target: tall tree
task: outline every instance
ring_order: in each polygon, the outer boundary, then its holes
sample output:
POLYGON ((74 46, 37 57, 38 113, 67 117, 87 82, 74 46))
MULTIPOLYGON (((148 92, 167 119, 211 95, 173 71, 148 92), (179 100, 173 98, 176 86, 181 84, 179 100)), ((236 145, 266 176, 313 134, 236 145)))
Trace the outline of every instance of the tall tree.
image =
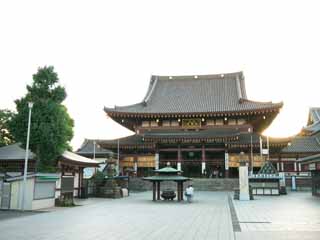
POLYGON ((17 110, 17 114, 13 118, 10 125, 11 131, 16 140, 26 146, 28 119, 28 114, 29 110, 28 106, 28 102, 33 102, 30 133, 30 150, 35 153, 37 158, 37 171, 41 171, 52 172, 56 171, 56 160, 66 149, 71 148, 69 144, 73 136, 73 121, 69 115, 66 108, 62 103, 65 99, 67 95, 65 90, 58 82, 58 76, 53 67, 52 66, 46 67, 39 68, 37 73, 33 75, 33 82, 31 86, 27 85, 27 94, 23 97, 15 101, 17 110))
POLYGON ((0 147, 3 146, 8 145, 14 142, 14 139, 10 132, 9 128, 9 124, 11 120, 14 115, 14 113, 9 110, 5 109, 0 109, 0 147))

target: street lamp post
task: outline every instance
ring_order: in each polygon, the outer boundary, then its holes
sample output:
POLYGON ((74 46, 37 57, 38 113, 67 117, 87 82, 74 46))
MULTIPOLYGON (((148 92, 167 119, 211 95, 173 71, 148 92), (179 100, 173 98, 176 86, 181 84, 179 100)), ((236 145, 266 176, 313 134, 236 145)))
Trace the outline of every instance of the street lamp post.
POLYGON ((120 173, 119 175, 120 171, 120 165, 119 167, 120 161, 120 142, 118 137, 117 144, 117 153, 118 151, 117 156, 117 174, 119 177, 120 173))
POLYGON ((27 140, 26 145, 25 162, 24 167, 23 186, 22 204, 22 211, 26 210, 25 209, 26 190, 26 188, 27 172, 28 166, 29 148, 30 130, 31 120, 31 116, 33 104, 33 102, 28 102, 29 113, 28 120, 28 121, 27 140))

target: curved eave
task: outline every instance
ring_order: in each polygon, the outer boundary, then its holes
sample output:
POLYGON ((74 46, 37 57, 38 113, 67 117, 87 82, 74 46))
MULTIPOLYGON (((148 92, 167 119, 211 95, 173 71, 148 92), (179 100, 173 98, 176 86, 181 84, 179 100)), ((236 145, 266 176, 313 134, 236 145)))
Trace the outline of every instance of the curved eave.
MULTIPOLYGON (((145 144, 120 144, 120 149, 154 149, 156 145, 147 143, 145 144)), ((117 144, 109 143, 107 143, 102 145, 107 146, 109 147, 107 148, 116 149, 117 149, 117 144)))
POLYGON ((58 160, 62 163, 61 164, 76 166, 83 167, 99 167, 99 163, 91 162, 93 163, 89 162, 83 162, 75 161, 64 158, 60 159, 62 160, 58 160))
MULTIPOLYGON (((251 147, 251 144, 251 143, 242 143, 238 142, 240 143, 226 143, 228 148, 247 148, 251 147)), ((279 148, 281 149, 287 146, 288 144, 288 142, 284 142, 282 143, 270 143, 269 146, 273 148, 279 148)), ((252 145, 252 147, 255 148, 260 148, 260 144, 259 143, 255 143, 253 144, 252 145)))
POLYGON ((147 177, 141 178, 146 181, 152 181, 150 182, 155 181, 188 181, 192 179, 186 177, 180 176, 153 176, 151 177, 147 177))
MULTIPOLYGON (((180 117, 221 117, 228 116, 226 117, 235 116, 241 116, 256 115, 272 113, 278 113, 283 106, 283 102, 278 103, 274 103, 272 107, 269 107, 253 109, 233 111, 208 112, 144 112, 122 111, 118 110, 115 108, 109 108, 105 107, 104 110, 108 116, 118 118, 116 117, 129 118, 154 118, 161 117, 165 118, 180 117)), ((122 107, 123 109, 126 107, 122 107)))
POLYGON ((153 142, 168 143, 187 142, 199 143, 203 142, 214 143, 223 143, 228 142, 235 141, 239 140, 237 136, 229 137, 190 137, 186 136, 184 137, 149 137, 144 140, 147 142, 153 142))

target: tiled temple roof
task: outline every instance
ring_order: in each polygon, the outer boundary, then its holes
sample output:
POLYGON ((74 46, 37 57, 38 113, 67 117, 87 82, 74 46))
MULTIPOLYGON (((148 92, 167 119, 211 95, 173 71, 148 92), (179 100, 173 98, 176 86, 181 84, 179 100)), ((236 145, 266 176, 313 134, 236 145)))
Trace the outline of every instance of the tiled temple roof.
POLYGON ((312 136, 296 136, 292 139, 291 144, 283 149, 282 148, 282 153, 316 153, 320 152, 320 133, 312 136))
POLYGON ((299 162, 307 163, 310 162, 320 162, 320 154, 317 154, 309 156, 299 159, 299 162))
POLYGON ((251 111, 277 110, 282 107, 283 103, 261 102, 252 101, 247 99, 244 76, 242 72, 210 75, 186 76, 152 76, 148 90, 146 95, 142 102, 135 104, 126 106, 110 108, 105 107, 106 113, 133 113, 137 114, 160 113, 219 113, 242 112, 251 111))
MULTIPOLYGON (((25 158, 26 150, 23 148, 22 148, 20 143, 16 143, 14 144, 13 144, 6 146, 0 148, 0 160, 24 160, 25 158)), ((29 159, 35 159, 35 155, 29 150, 28 160, 29 159)))
POLYGON ((320 122, 320 108, 312 107, 314 108, 310 108, 309 113, 308 125, 309 125, 316 122, 320 122))
POLYGON ((312 135, 317 133, 320 132, 320 108, 310 108, 309 113, 307 126, 304 129, 303 127, 302 133, 304 134, 308 134, 312 135))
MULTIPOLYGON (((80 148, 81 149, 78 149, 76 153, 82 155, 93 155, 94 149, 94 141, 96 140, 86 139, 85 140, 80 148)), ((112 156, 113 154, 113 152, 107 149, 102 148, 96 141, 95 155, 98 156, 112 156)))
POLYGON ((239 130, 238 130, 234 128, 214 128, 216 129, 211 129, 196 131, 190 131, 172 130, 168 131, 162 130, 157 130, 147 131, 143 134, 145 139, 150 138, 154 139, 155 138, 186 138, 217 138, 236 137, 240 135, 239 130))
MULTIPOLYGON (((209 142, 227 143, 231 146, 244 145, 251 145, 251 135, 252 137, 252 143, 255 147, 259 147, 260 141, 260 136, 262 137, 264 147, 266 147, 267 141, 267 137, 255 133, 251 133, 253 134, 241 132, 234 128, 217 128, 215 129, 210 129, 199 131, 163 130, 153 130, 123 138, 119 139, 120 147, 127 146, 141 146, 146 145, 153 146, 154 143, 161 142, 170 142, 170 140, 174 140, 177 142, 184 142, 183 139, 189 139, 191 142, 195 140, 195 143, 200 141, 209 142)), ((270 146, 277 146, 281 148, 285 146, 290 142, 292 138, 269 138, 270 146)), ((113 149, 117 147, 118 140, 99 140, 99 144, 113 149)))

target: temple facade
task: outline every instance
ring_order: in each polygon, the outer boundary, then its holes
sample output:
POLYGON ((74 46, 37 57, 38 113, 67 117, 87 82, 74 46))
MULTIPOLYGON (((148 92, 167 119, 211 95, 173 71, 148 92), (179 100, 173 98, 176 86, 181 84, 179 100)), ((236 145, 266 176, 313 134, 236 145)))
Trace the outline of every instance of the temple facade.
POLYGON ((282 107, 284 103, 259 102, 248 99, 245 86, 245 80, 242 72, 224 74, 183 76, 152 76, 146 95, 141 102, 127 106, 116 106, 112 108, 104 107, 106 114, 121 125, 135 132, 135 135, 117 140, 102 140, 96 141, 97 146, 117 152, 119 147, 120 157, 120 171, 124 174, 133 172, 139 176, 153 175, 151 171, 165 166, 168 161, 173 167, 183 171, 185 176, 192 177, 238 177, 238 169, 240 152, 245 152, 243 156, 249 160, 251 170, 256 172, 267 159, 272 159, 277 169, 281 159, 282 149, 288 146, 291 139, 268 139, 260 134, 272 123, 282 107), (269 148, 269 152, 262 154, 261 147, 265 149, 269 148))

